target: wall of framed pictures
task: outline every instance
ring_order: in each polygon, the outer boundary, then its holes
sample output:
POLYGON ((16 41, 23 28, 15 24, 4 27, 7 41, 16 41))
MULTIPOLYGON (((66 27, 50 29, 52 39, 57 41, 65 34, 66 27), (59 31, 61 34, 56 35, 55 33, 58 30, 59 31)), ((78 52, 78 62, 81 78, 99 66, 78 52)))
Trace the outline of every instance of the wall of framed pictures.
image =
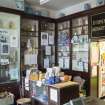
POLYGON ((73 71, 77 71, 88 72, 88 55, 89 49, 88 45, 89 47, 88 32, 88 17, 86 16, 78 18, 72 20, 72 42, 71 40, 72 44, 72 69, 73 71))
POLYGON ((40 29, 41 27, 40 35, 41 33, 41 37, 40 40, 41 38, 40 43, 41 47, 40 48, 41 56, 40 54, 41 58, 40 60, 41 64, 41 67, 45 69, 51 67, 55 66, 55 23, 48 22, 42 21, 41 20, 40 27, 41 25, 40 29))
POLYGON ((69 69, 70 67, 70 21, 63 21, 65 22, 58 23, 58 38, 57 41, 58 39, 57 44, 58 47, 57 52, 58 66, 63 69, 69 69))

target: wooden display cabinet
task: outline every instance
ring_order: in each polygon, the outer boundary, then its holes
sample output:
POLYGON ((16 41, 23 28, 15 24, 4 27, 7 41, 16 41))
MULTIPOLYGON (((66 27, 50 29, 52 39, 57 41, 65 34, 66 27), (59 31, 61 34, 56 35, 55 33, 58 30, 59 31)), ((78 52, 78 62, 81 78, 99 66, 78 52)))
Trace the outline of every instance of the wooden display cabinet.
POLYGON ((69 101, 71 99, 78 98, 79 96, 79 86, 76 82, 72 82, 70 81, 68 82, 60 83, 49 86, 48 87, 48 101, 49 105, 62 105, 69 101))
POLYGON ((62 105, 69 101, 70 99, 74 99, 79 97, 79 86, 76 82, 72 82, 70 81, 68 82, 60 83, 52 85, 48 85, 48 92, 47 90, 48 95, 48 99, 47 100, 43 98, 43 94, 35 97, 32 97, 32 105, 62 105))
POLYGON ((22 18, 21 25, 21 43, 20 41, 21 45, 21 70, 24 70, 26 65, 31 66, 27 64, 25 64, 24 60, 25 60, 24 56, 27 52, 28 54, 31 53, 37 54, 38 57, 39 48, 39 44, 38 46, 39 42, 39 35, 38 31, 39 33, 38 24, 38 20, 35 20, 31 18, 22 18), (32 51, 33 52, 29 52, 27 51, 29 44, 28 46, 28 42, 30 45, 31 43, 32 51), (30 43, 29 42, 30 40, 30 43))
POLYGON ((40 43, 39 41, 40 45, 40 63, 41 69, 44 69, 55 66, 55 23, 54 22, 46 21, 42 20, 41 22, 40 20, 40 43))
POLYGON ((58 34, 57 39, 58 37, 57 42, 57 48, 58 46, 57 51, 57 58, 58 62, 57 60, 58 65, 60 68, 65 70, 66 68, 68 70, 70 67, 70 48, 71 50, 70 45, 70 21, 69 20, 67 21, 59 22, 57 26, 58 28, 58 34))
POLYGON ((88 64, 89 60, 88 58, 89 54, 88 56, 89 50, 89 46, 88 31, 88 16, 84 16, 82 17, 76 18, 72 20, 72 41, 71 39, 72 45, 72 70, 75 71, 88 72, 88 64))

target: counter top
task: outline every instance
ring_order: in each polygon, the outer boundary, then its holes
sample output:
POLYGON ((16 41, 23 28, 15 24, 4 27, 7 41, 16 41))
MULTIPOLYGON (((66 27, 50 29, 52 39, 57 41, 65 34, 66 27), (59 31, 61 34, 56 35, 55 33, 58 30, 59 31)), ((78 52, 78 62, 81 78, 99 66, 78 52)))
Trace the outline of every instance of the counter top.
POLYGON ((63 88, 68 86, 77 85, 79 84, 76 82, 68 81, 69 82, 56 83, 58 84, 50 85, 50 86, 58 88, 63 88))
POLYGON ((39 102, 40 102, 40 104, 44 105, 48 105, 48 100, 46 99, 45 98, 42 94, 41 96, 32 97, 32 99, 34 99, 39 102))

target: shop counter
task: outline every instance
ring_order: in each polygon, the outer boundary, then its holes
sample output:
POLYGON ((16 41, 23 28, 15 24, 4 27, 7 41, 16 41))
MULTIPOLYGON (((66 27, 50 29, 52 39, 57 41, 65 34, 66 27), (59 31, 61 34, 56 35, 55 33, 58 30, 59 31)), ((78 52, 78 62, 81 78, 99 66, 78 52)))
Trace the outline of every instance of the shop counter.
POLYGON ((44 99, 43 95, 38 96, 34 97, 32 97, 32 105, 62 105, 67 102, 71 99, 78 98, 79 96, 79 87, 78 83, 70 81, 68 82, 60 83, 52 85, 48 85, 48 99, 44 98, 46 99, 44 99))

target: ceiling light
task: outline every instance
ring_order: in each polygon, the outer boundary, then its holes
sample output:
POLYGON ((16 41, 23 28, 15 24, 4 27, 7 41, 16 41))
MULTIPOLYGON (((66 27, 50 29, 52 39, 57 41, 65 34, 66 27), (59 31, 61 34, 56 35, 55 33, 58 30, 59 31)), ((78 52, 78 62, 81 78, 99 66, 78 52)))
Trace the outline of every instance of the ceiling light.
POLYGON ((40 5, 42 5, 50 1, 51 0, 40 0, 40 5))

